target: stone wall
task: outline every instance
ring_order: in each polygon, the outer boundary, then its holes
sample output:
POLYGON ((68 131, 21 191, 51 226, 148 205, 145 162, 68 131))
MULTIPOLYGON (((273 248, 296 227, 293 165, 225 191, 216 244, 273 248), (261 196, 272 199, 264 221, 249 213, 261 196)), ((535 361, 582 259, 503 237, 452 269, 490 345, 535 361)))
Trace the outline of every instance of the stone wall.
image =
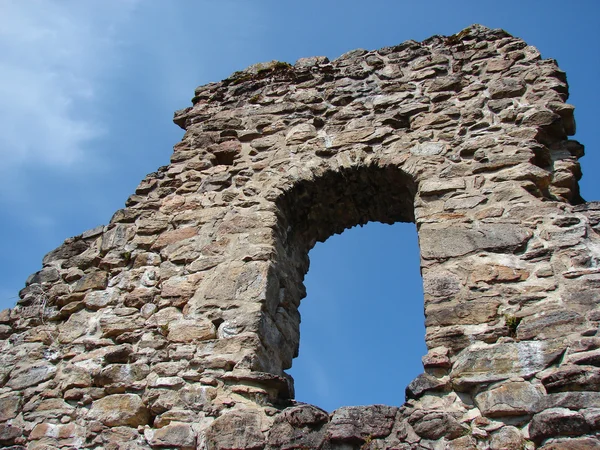
POLYGON ((575 133, 573 107, 567 104, 567 79, 552 60, 542 60, 536 49, 502 31, 473 26, 453 36, 414 41, 375 51, 354 50, 333 61, 323 57, 300 59, 294 66, 278 62, 255 65, 223 81, 197 88, 192 107, 176 112, 174 122, 187 131, 175 148, 170 164, 147 176, 109 224, 70 239, 43 258, 43 269, 29 277, 15 308, 0 312, 0 445, 15 449, 87 448, 124 449, 172 448, 227 449, 600 449, 600 335, 600 203, 584 203, 578 192, 580 144, 566 137, 575 133), (286 373, 299 349, 299 304, 305 293, 302 281, 308 267, 308 251, 318 241, 367 221, 416 223, 420 242, 428 354, 423 358, 424 372, 408 386, 406 403, 394 406, 343 407, 331 414, 293 400, 293 382, 286 373))

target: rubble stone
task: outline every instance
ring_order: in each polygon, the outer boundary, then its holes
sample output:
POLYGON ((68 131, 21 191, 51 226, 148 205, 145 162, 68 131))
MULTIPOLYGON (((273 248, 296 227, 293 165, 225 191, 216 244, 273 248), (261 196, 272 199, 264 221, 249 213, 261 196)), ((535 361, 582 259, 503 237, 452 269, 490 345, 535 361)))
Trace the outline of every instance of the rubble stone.
POLYGON ((537 443, 539 443, 546 439, 551 437, 570 436, 576 436, 589 433, 589 427, 582 414, 563 408, 551 408, 535 415, 530 423, 529 432, 532 439, 537 443))
POLYGON ((88 417, 97 420, 110 427, 119 426, 127 426, 134 427, 147 424, 149 419, 149 413, 142 400, 138 395, 132 394, 113 394, 102 398, 93 402, 88 417))
POLYGON ((600 206, 581 200, 577 183, 584 146, 568 138, 575 130, 572 105, 566 104, 566 78, 553 60, 543 60, 537 50, 505 32, 474 25, 452 36, 413 41, 375 51, 355 50, 331 61, 324 57, 304 58, 294 65, 275 61, 259 64, 197 89, 191 106, 176 112, 173 121, 185 131, 168 164, 145 177, 109 223, 69 239, 43 258, 40 270, 28 278, 15 308, 0 313, 0 445, 7 448, 148 448, 257 449, 416 449, 595 448, 600 420, 599 324, 600 284, 600 206), (317 407, 294 402, 293 380, 286 373, 298 351, 300 314, 309 249, 334 234, 369 221, 415 223, 418 232, 423 276, 427 355, 422 358, 425 372, 408 385, 405 405, 345 407, 328 414, 317 407))

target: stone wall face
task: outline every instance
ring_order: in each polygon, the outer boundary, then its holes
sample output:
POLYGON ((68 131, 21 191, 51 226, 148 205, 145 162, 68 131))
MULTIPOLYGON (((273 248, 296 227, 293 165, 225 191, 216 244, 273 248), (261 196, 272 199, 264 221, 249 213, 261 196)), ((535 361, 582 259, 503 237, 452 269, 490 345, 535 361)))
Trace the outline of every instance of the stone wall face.
POLYGON ((43 257, 43 269, 30 277, 15 309, 0 312, 0 444, 13 449, 88 448, 123 449, 173 448, 226 449, 599 449, 600 411, 600 203, 583 203, 578 191, 580 144, 567 138, 576 131, 565 76, 552 60, 542 60, 536 49, 502 31, 473 26, 458 34, 374 51, 354 50, 331 62, 323 57, 301 59, 293 66, 277 62, 255 65, 223 81, 197 88, 192 107, 177 112, 174 121, 187 131, 175 148, 170 164, 147 176, 107 226, 84 232, 43 257), (408 386, 406 404, 394 406, 345 407, 329 414, 314 406, 294 403, 292 381, 285 373, 299 349, 299 306, 311 246, 346 228, 371 221, 417 223, 421 254, 428 353, 423 359, 424 372, 408 386))

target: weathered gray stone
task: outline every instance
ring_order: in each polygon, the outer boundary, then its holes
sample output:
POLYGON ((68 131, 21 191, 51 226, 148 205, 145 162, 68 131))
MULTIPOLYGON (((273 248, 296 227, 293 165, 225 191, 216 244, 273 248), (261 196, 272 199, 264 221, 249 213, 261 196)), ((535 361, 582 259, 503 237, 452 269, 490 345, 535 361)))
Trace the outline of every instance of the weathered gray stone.
POLYGON ((149 418, 149 413, 142 400, 138 395, 132 394, 113 394, 102 398, 93 402, 88 414, 88 418, 97 420, 110 427, 121 426, 128 426, 133 427, 148 424, 149 418))
POLYGON ((485 383, 507 379, 516 376, 529 376, 545 368, 564 352, 564 348, 541 341, 528 341, 515 343, 504 343, 489 345, 482 345, 466 349, 456 361, 450 374, 452 381, 457 388, 466 388, 474 384, 485 383))
POLYGON ((102 369, 99 374, 94 377, 95 384, 99 386, 115 385, 127 388, 142 387, 144 386, 135 384, 145 379, 150 372, 150 368, 147 364, 137 363, 132 364, 111 364, 102 369))
POLYGON ((332 140, 331 147, 335 148, 358 143, 368 142, 375 133, 375 129, 371 127, 341 132, 332 140))
POLYGON ((196 320, 190 320, 182 319, 168 324, 168 333, 167 337, 170 341, 179 342, 192 342, 216 338, 216 332, 214 324, 208 321, 196 320))
POLYGON ((65 391, 74 388, 84 388, 92 386, 92 378, 89 370, 83 366, 79 366, 75 364, 70 364, 65 366, 61 366, 56 377, 56 381, 60 383, 61 389, 65 391))
POLYGON ((424 392, 431 391, 442 390, 448 385, 447 381, 443 381, 428 374, 424 373, 419 375, 407 386, 406 391, 406 398, 417 398, 421 396, 424 392))
POLYGON ((583 415, 591 430, 600 430, 600 408, 589 408, 582 411, 583 415))
POLYGON ((441 77, 435 78, 429 87, 430 91, 435 92, 453 90, 460 90, 461 84, 463 80, 460 76, 456 75, 450 75, 452 76, 441 77))
POLYGON ((552 393, 542 397, 539 401, 539 405, 534 407, 538 410, 560 407, 561 408, 566 408, 574 410, 578 410, 586 408, 600 408, 600 392, 574 391, 576 392, 566 392, 552 393))
POLYGON ((55 268, 51 267, 47 267, 36 273, 27 280, 27 284, 34 284, 51 283, 59 280, 60 276, 59 271, 55 268))
POLYGON ((566 356, 565 361, 567 363, 582 365, 592 365, 598 367, 600 366, 600 349, 595 349, 595 350, 576 352, 578 353, 571 353, 566 356))
POLYGON ((512 450, 522 448, 524 443, 524 438, 519 429, 513 426, 505 426, 501 428, 491 436, 490 445, 490 450, 512 450))
POLYGON ((262 420, 259 412, 252 410, 240 410, 226 413, 215 420, 205 431, 205 442, 207 450, 225 450, 232 449, 247 450, 260 449, 264 447, 265 441, 265 437, 262 431, 262 420))
POLYGON ((600 391, 600 368, 592 366, 568 365, 564 365, 553 370, 543 376, 541 380, 548 392, 575 391, 600 391))
POLYGON ((380 405, 373 405, 364 407, 358 406, 338 408, 333 414, 327 432, 328 439, 332 441, 347 441, 352 442, 357 441, 361 442, 368 438, 376 438, 388 436, 391 431, 398 408, 380 405))
POLYGON ((595 437, 593 438, 562 439, 555 440, 551 443, 539 448, 541 450, 595 450, 600 449, 600 442, 595 437))
POLYGON ((184 227, 162 233, 154 242, 152 246, 153 249, 159 249, 171 244, 190 238, 197 235, 198 230, 194 227, 184 227))
POLYGON ((550 437, 569 436, 576 436, 589 433, 589 427, 582 414, 563 408, 553 408, 541 412, 535 415, 532 419, 529 428, 529 432, 532 440, 538 444, 550 437))
POLYGON ((324 56, 317 56, 315 57, 306 57, 300 58, 296 61, 295 66, 299 68, 308 68, 320 65, 329 63, 329 59, 324 56))
POLYGON ((500 99, 513 97, 517 97, 521 95, 526 91, 526 87, 522 80, 518 79, 510 78, 503 78, 493 82, 489 87, 489 91, 492 99, 500 99))
POLYGON ((475 228, 463 225, 443 226, 423 226, 420 231, 419 240, 422 256, 427 259, 441 259, 465 255, 477 251, 507 251, 511 252, 523 247, 531 236, 531 232, 521 227, 511 224, 502 224, 483 224, 475 228))
POLYGON ((156 430, 146 429, 144 433, 146 439, 151 446, 162 447, 174 447, 184 449, 194 449, 195 448, 196 439, 195 434, 190 424, 184 423, 177 423, 171 422, 170 424, 156 430))
POLYGON ((431 156, 438 155, 444 152, 446 148, 445 144, 439 143, 424 143, 416 146, 410 149, 411 153, 418 156, 431 156))
POLYGON ((470 281, 474 283, 484 282, 490 284, 495 283, 512 282, 525 281, 529 276, 528 271, 524 269, 496 264, 485 264, 487 265, 476 266, 471 270, 470 277, 470 281))
POLYGON ((424 368, 447 368, 451 367, 451 363, 448 355, 449 349, 445 347, 437 347, 429 350, 427 354, 421 358, 422 360, 424 368))
POLYGON ((16 417, 21 406, 21 400, 20 396, 16 395, 9 395, 11 396, 0 397, 0 423, 16 417))
POLYGON ((448 200, 444 203, 444 210, 450 210, 471 209, 482 203, 483 203, 487 200, 484 196, 476 195, 470 195, 472 196, 459 197, 455 197, 448 200))
POLYGON ((487 299, 474 300, 459 302, 448 302, 432 305, 427 307, 425 313, 427 326, 441 326, 465 324, 479 324, 491 321, 496 318, 499 302, 495 300, 487 299))
POLYGON ((89 290, 96 290, 103 289, 107 287, 108 279, 108 274, 103 271, 99 271, 95 272, 92 272, 82 277, 75 285, 72 292, 83 292, 89 290))
POLYGON ((287 144, 292 145, 301 143, 318 135, 315 127, 311 124, 300 124, 291 129, 286 136, 286 140, 287 144))
POLYGON ((457 276, 451 273, 447 272, 436 271, 431 273, 425 273, 423 277, 423 284, 424 294, 444 298, 449 297, 459 292, 461 287, 461 281, 457 276))
POLYGON ((46 438, 55 439, 56 444, 72 447, 76 447, 82 445, 85 441, 86 432, 85 428, 73 423, 60 425, 48 423, 42 423, 36 425, 31 432, 28 439, 35 440, 40 440, 46 438))
POLYGON ((153 382, 153 386, 156 387, 177 388, 182 387, 185 383, 184 378, 173 376, 175 377, 159 377, 153 382))
POLYGON ((422 183, 419 188, 420 194, 425 196, 430 195, 437 195, 456 190, 465 189, 465 184, 464 180, 459 179, 457 180, 437 181, 427 180, 422 183))
MULTIPOLYGON (((0 444, 6 444, 6 448, 11 448, 7 446, 15 443, 15 439, 23 435, 23 429, 17 425, 13 425, 10 423, 0 423, 0 444)), ((16 447, 20 450, 24 449, 24 447, 16 447)))
POLYGON ((56 372, 56 367, 53 365, 46 362, 35 362, 31 364, 19 364, 11 373, 6 386, 13 389, 22 389, 37 385, 53 377, 56 372))
POLYGON ((447 442, 446 447, 447 450, 477 450, 477 443, 476 439, 472 436, 462 436, 447 442))
POLYGON ((311 405, 298 405, 300 406, 291 407, 286 409, 279 420, 284 420, 294 427, 299 428, 309 426, 314 426, 326 423, 329 421, 329 415, 323 410, 311 405))
POLYGON ((104 290, 102 291, 94 291, 87 293, 84 299, 84 303, 87 308, 95 310, 102 308, 107 306, 116 304, 118 297, 117 293, 111 290, 104 290))
POLYGON ((544 394, 544 390, 541 386, 537 386, 527 382, 508 382, 499 386, 494 387, 475 396, 475 403, 485 417, 502 417, 516 415, 525 415, 537 412, 536 406, 539 406, 540 399, 544 394))
POLYGON ((87 250, 88 246, 84 241, 76 238, 72 238, 66 240, 61 246, 45 255, 43 259, 43 265, 49 265, 52 261, 67 259, 80 254, 87 250))
POLYGON ((105 253, 112 249, 117 248, 123 248, 132 237, 133 236, 133 232, 132 228, 128 225, 124 224, 118 224, 103 233, 102 239, 101 250, 105 253))
POLYGON ((126 363, 130 361, 133 351, 133 346, 129 344, 125 344, 121 345, 104 347, 103 356, 105 362, 109 364, 120 363, 126 363))
POLYGON ((99 324, 103 337, 112 338, 120 335, 124 333, 131 332, 137 330, 145 323, 141 317, 122 317, 105 315, 100 318, 99 324))
POLYGON ((536 338, 542 338, 549 339, 562 336, 569 330, 576 330, 582 326, 585 322, 584 317, 575 311, 561 309, 552 311, 542 311, 534 315, 526 317, 519 323, 517 330, 517 338, 524 340, 528 340, 536 338))
POLYGON ((280 415, 276 417, 274 424, 269 433, 267 448, 289 449, 298 448, 319 448, 324 441, 326 428, 324 425, 329 421, 329 417, 327 413, 322 410, 311 405, 300 405, 287 408, 280 415))
POLYGON ((464 434, 468 431, 466 427, 462 425, 449 413, 441 411, 428 412, 424 411, 417 411, 410 416, 408 420, 417 434, 422 438, 435 440, 444 436, 449 439, 454 439, 464 434))

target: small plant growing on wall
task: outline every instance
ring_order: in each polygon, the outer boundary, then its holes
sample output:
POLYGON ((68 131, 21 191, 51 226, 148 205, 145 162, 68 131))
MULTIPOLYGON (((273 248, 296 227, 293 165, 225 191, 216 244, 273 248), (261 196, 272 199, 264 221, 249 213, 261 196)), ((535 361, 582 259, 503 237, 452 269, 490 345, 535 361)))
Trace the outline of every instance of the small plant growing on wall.
POLYGON ((521 320, 521 318, 513 315, 506 315, 505 318, 506 327, 509 329, 509 334, 512 338, 516 336, 517 329, 519 324, 521 320))

